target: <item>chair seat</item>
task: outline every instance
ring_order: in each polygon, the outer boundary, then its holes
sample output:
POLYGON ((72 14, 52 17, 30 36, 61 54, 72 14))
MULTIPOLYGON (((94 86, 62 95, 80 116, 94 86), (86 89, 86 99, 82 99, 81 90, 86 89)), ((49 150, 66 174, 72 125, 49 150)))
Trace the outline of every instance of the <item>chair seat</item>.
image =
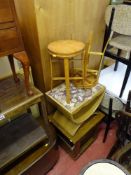
POLYGON ((49 52, 56 54, 56 56, 60 56, 62 57, 66 56, 69 57, 73 55, 78 53, 78 54, 83 50, 85 49, 85 44, 82 42, 74 40, 57 40, 59 41, 55 41, 49 44, 48 47, 49 52))
MULTIPOLYGON (((123 83, 124 76, 126 69, 126 65, 125 65, 121 63, 120 62, 117 70, 118 71, 114 71, 114 64, 102 70, 100 75, 99 82, 101 84, 105 86, 106 87, 106 91, 109 95, 110 94, 115 97, 119 98, 119 94, 121 89, 122 81, 123 83), (116 82, 117 80, 117 84, 116 82), (112 83, 109 83, 110 82, 112 83)), ((125 104, 127 103, 128 93, 131 88, 131 74, 130 74, 127 84, 122 97, 121 96, 121 101, 125 104)))
POLYGON ((109 43, 111 46, 118 48, 122 50, 129 51, 131 51, 131 36, 120 35, 112 39, 111 40, 109 43))

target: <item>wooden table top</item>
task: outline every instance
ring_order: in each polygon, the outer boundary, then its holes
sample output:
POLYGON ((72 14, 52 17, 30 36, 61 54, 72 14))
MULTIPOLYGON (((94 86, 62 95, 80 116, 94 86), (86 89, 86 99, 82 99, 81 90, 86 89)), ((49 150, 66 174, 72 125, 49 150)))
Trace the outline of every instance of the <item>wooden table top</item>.
MULTIPOLYGON (((40 101, 40 96, 41 98, 43 94, 37 89, 33 86, 31 84, 31 88, 34 94, 33 96, 28 96, 25 88, 23 79, 20 76, 20 81, 19 83, 15 83, 12 76, 7 78, 0 81, 0 114, 3 114, 5 117, 5 119, 12 119, 10 118, 16 115, 22 111, 25 110, 32 105, 35 104, 40 101)), ((2 122, 0 119, 0 123, 2 122)))
POLYGON ((49 52, 50 52, 57 55, 65 56, 69 56, 73 54, 77 54, 81 52, 85 49, 85 44, 82 42, 74 40, 57 40, 59 41, 55 41, 49 44, 48 47, 49 52))

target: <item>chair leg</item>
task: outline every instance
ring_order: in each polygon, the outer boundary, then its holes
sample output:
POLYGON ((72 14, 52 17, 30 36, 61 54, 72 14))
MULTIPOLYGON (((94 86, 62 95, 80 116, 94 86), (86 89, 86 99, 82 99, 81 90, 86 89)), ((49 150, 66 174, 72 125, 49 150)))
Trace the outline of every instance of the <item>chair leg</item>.
MULTIPOLYGON (((119 62, 117 59, 115 63, 114 71, 117 71, 118 66, 119 62)), ((120 57, 121 51, 121 49, 118 49, 117 56, 118 57, 120 57)))
POLYGON ((130 74, 131 68, 131 54, 130 52, 129 64, 127 66, 126 72, 124 78, 121 90, 119 97, 121 98, 123 94, 125 88, 130 74))
POLYGON ((52 63, 53 65, 52 61, 52 57, 50 55, 50 66, 51 78, 51 92, 53 88, 53 72, 52 63))
POLYGON ((23 52, 15 53, 12 55, 21 62, 23 68, 25 81, 25 85, 27 93, 29 96, 33 95, 33 92, 30 87, 29 78, 29 67, 30 65, 28 57, 25 51, 21 51, 23 52))
POLYGON ((70 94, 70 87, 69 74, 69 62, 68 58, 65 58, 64 61, 64 65, 65 77, 66 91, 66 101, 69 105, 71 97, 70 94))
POLYGON ((13 55, 8 55, 8 59, 10 64, 13 75, 14 80, 16 83, 19 82, 19 78, 18 78, 16 73, 15 68, 14 62, 13 55))
POLYGON ((114 99, 110 98, 109 105, 109 112, 107 118, 108 116, 107 120, 107 124, 104 135, 103 142, 105 142, 107 137, 110 126, 112 114, 112 108, 113 100, 114 99))
POLYGON ((29 96, 33 95, 33 91, 30 89, 29 78, 29 65, 22 63, 23 71, 24 71, 25 85, 27 92, 29 96))

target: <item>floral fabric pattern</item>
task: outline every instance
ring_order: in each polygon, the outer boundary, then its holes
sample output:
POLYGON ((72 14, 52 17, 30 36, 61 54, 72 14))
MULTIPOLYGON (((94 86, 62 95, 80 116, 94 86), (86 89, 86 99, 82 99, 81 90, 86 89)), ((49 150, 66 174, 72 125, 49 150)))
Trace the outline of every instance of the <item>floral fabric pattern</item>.
POLYGON ((91 99, 93 95, 97 93, 101 88, 102 88, 104 87, 100 84, 98 84, 94 87, 90 89, 86 89, 80 88, 75 87, 72 83, 70 83, 70 87, 71 99, 70 104, 67 104, 66 101, 66 88, 64 83, 60 85, 47 92, 46 94, 51 97, 58 101, 63 107, 70 111, 71 111, 81 104, 85 101, 91 99))

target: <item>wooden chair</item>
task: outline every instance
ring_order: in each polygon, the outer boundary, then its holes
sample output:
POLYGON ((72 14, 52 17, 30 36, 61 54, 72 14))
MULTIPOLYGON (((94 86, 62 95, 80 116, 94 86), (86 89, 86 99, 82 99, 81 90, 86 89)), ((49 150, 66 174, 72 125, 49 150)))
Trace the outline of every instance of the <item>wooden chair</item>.
POLYGON ((70 67, 69 63, 73 58, 77 56, 81 56, 83 61, 84 57, 85 51, 85 44, 82 42, 74 40, 58 40, 53 42, 48 45, 48 51, 50 55, 50 59, 51 77, 51 90, 53 87, 53 81, 56 81, 65 80, 66 88, 66 102, 69 103, 70 103, 71 96, 70 95, 70 80, 82 80, 83 78, 83 76, 70 76, 70 67), (64 63, 64 72, 65 76, 63 77, 55 77, 53 74, 53 61, 57 59, 59 60, 62 60, 64 63))
POLYGON ((88 40, 86 44, 85 51, 85 53, 82 67, 80 68, 75 68, 74 74, 81 76, 83 76, 83 79, 82 80, 78 80, 74 81, 74 84, 79 87, 84 88, 91 88, 95 86, 98 82, 103 61, 105 51, 108 43, 106 44, 104 49, 103 52, 97 52, 91 51, 91 49, 93 38, 93 32, 90 32, 88 40), (93 56, 91 55, 96 56, 100 56, 99 64, 98 69, 91 69, 89 68, 89 64, 90 56, 93 56))
POLYGON ((125 88, 130 74, 131 68, 131 6, 125 5, 109 5, 106 10, 105 16, 105 20, 108 28, 106 32, 105 39, 105 43, 108 41, 109 44, 105 52, 105 56, 109 57, 115 60, 116 60, 116 65, 115 63, 114 71, 116 71, 118 66, 118 63, 119 61, 127 65, 127 67, 124 78, 119 97, 122 97, 123 93, 125 88), (122 51, 123 51, 127 52, 129 56, 128 57, 127 59, 121 56, 122 51), (115 55, 113 51, 115 47, 116 51, 117 49, 117 53, 115 55))
POLYGON ((24 72, 25 80, 25 85, 27 92, 28 95, 32 95, 33 93, 30 88, 29 83, 29 59, 25 51, 25 50, 19 25, 15 8, 14 0, 0 0, 0 40, 0 57, 7 56, 9 60, 13 74, 15 82, 18 82, 19 80, 16 74, 15 69, 13 57, 20 61, 22 64, 24 72))

